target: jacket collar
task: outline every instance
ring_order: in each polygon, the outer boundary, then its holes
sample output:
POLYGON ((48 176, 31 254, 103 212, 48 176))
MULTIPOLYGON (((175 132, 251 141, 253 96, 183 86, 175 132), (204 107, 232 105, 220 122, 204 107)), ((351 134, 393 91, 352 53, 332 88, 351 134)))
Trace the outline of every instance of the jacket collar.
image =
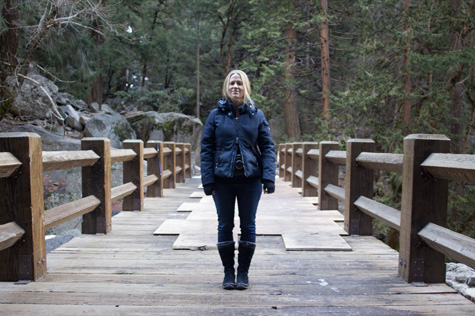
MULTIPOLYGON (((221 97, 218 101, 218 108, 222 111, 227 111, 233 113, 233 115, 236 115, 236 108, 232 101, 223 97, 221 97)), ((254 103, 250 104, 246 102, 237 109, 240 113, 242 115, 248 113, 250 116, 254 116, 257 111, 257 110, 254 105, 254 103)))

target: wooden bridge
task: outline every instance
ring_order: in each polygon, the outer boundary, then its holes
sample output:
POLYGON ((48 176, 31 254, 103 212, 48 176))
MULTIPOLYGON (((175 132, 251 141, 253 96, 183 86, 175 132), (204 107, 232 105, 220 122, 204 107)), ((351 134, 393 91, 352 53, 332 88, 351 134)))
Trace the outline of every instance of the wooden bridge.
POLYGON ((212 203, 209 197, 203 197, 199 178, 190 176, 190 148, 185 144, 150 142, 145 147, 141 141, 125 141, 123 150, 111 150, 107 139, 84 139, 81 152, 41 152, 41 138, 33 134, 0 134, 0 194, 2 198, 0 220, 0 315, 198 315, 474 315, 475 304, 444 284, 445 270, 440 269, 446 255, 474 267, 474 240, 444 229, 443 202, 447 202, 447 178, 473 181, 474 159, 473 155, 449 155, 445 136, 411 135, 406 138, 404 155, 372 154, 374 142, 367 140, 350 140, 343 152, 333 142, 285 144, 279 147, 279 176, 276 180, 276 194, 263 196, 258 213, 258 246, 250 272, 251 288, 246 291, 225 291, 221 289, 222 269, 212 238, 216 230, 216 221, 209 218, 212 203), (42 180, 43 169, 82 167, 83 199, 47 211, 43 211, 42 180), (381 206, 371 199, 369 173, 375 167, 403 174, 404 183, 410 183, 413 189, 403 188, 404 203, 400 211, 381 206), (83 234, 46 255, 44 231, 75 216, 83 216, 83 234), (401 231, 401 248, 399 253, 370 235, 370 215, 401 231), (110 165, 114 162, 124 162, 124 184, 116 188, 110 188, 110 165), (113 217, 109 214, 111 201, 124 198, 124 211, 113 217), (337 169, 344 164, 346 169, 345 187, 338 187, 337 169), (337 212, 337 199, 345 205, 344 216, 337 212), (143 176, 144 160, 147 160, 147 176, 143 176), (328 236, 344 242, 332 243, 328 236))

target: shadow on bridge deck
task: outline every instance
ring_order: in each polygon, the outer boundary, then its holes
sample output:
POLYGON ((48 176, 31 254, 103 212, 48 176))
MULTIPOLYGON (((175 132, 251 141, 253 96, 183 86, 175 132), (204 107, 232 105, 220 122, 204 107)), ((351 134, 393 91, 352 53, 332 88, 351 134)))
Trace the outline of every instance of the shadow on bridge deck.
MULTIPOLYGON (((250 272, 251 288, 246 291, 226 291, 221 289, 222 269, 217 252, 213 247, 216 225, 209 197, 199 201, 189 196, 198 190, 200 178, 194 178, 183 184, 178 184, 175 190, 165 190, 165 198, 146 199, 144 212, 122 212, 113 218, 112 233, 99 236, 81 235, 48 254, 48 274, 43 280, 26 284, 0 283, 0 315, 244 315, 475 315, 475 305, 443 283, 422 287, 407 284, 397 276, 398 253, 373 237, 343 236, 340 228, 312 231, 307 228, 323 223, 312 220, 313 215, 323 221, 311 199, 301 197, 297 191, 278 179, 276 194, 264 196, 259 210, 257 248, 250 272), (306 251, 287 251, 311 240, 313 236, 328 234, 343 240, 351 249, 316 251, 316 245, 306 251), (191 240, 201 232, 206 238, 188 246, 191 250, 172 249, 183 247, 177 235, 188 236, 182 240, 191 240), (307 212, 305 220, 299 222, 295 212, 302 209, 307 212), (169 228, 160 235, 153 235, 159 227, 169 228), (189 222, 202 211, 203 217, 189 222), (283 215, 285 208, 295 210, 283 215), (191 235, 192 226, 198 227, 191 235)), ((339 216, 333 214, 332 220, 339 216)))

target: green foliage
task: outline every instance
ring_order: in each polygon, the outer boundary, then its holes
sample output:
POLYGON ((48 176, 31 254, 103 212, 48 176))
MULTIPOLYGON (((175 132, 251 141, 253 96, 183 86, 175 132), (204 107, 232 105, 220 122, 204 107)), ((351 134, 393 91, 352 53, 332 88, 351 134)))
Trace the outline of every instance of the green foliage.
POLYGON ((475 213, 473 210, 473 205, 475 205, 475 189, 473 186, 466 183, 451 183, 450 189, 448 211, 448 226, 449 228, 472 238, 475 238, 475 213))
MULTIPOLYGON (((405 11, 403 1, 381 0, 329 1, 329 12, 325 19, 316 1, 202 0, 144 0, 108 0, 104 6, 94 12, 85 10, 88 1, 61 1, 57 16, 63 18, 74 12, 79 14, 74 23, 53 25, 31 57, 38 70, 56 82, 62 91, 67 91, 80 98, 86 98, 93 82, 102 74, 105 99, 116 101, 128 109, 150 109, 162 112, 174 111, 194 114, 197 95, 197 57, 200 61, 200 117, 203 121, 221 96, 221 86, 225 75, 220 48, 221 40, 225 42, 223 54, 231 57, 231 67, 245 70, 250 76, 254 99, 269 120, 284 117, 285 91, 292 87, 298 108, 303 140, 336 140, 342 145, 350 138, 373 138, 379 152, 401 153, 404 136, 412 133, 445 134, 451 139, 453 152, 474 153, 474 143, 463 144, 471 132, 471 113, 474 108, 475 66, 473 0, 463 0, 456 2, 433 0, 412 1, 409 10, 405 11), (320 24, 327 18, 329 25, 331 76, 330 117, 322 117, 320 24), (286 58, 295 54, 294 80, 286 76, 286 58), (242 9, 226 31, 223 27, 231 8, 242 9), (410 124, 404 122, 404 101, 410 102, 410 124), (287 42, 286 32, 289 28, 296 31, 296 39, 287 42), (101 43, 92 29, 99 29, 103 34, 101 43), (410 79, 410 92, 405 89, 406 77, 410 79), (405 51, 410 59, 406 69, 404 62, 405 51)), ((25 58, 33 35, 46 9, 53 9, 51 1, 19 1, 19 41, 18 60, 25 58)), ((377 198, 386 204, 397 206, 400 200, 400 179, 392 174, 382 174, 378 179, 377 198)), ((455 198, 450 207, 454 219, 453 227, 464 230, 458 223, 463 220, 472 221, 470 207, 472 191, 464 187, 452 191, 465 194, 464 200, 455 198)), ((0 34, 4 34, 6 26, 2 18, 0 22, 0 34)), ((282 139, 291 140, 283 134, 282 139)))

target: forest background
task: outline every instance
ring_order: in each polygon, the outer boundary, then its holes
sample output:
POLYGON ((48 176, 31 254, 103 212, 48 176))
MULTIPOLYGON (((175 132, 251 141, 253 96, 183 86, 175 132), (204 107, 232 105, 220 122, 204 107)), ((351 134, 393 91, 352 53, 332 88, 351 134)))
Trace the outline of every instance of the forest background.
MULTIPOLYGON (((451 152, 473 154, 475 149, 475 138, 472 131, 475 118, 474 69, 475 61, 475 0, 215 0, 3 0, 0 28, 0 118, 4 117, 22 83, 32 69, 56 83, 60 89, 88 102, 107 103, 117 109, 132 105, 137 109, 147 108, 160 112, 179 112, 205 120, 220 94, 223 78, 230 69, 239 68, 248 73, 252 84, 254 101, 270 121, 285 122, 285 129, 275 142, 337 140, 343 145, 348 138, 370 138, 375 140, 378 152, 402 153, 403 136, 415 133, 444 134, 451 138, 451 152), (8 78, 16 78, 16 85, 7 84, 8 78)), ((475 189, 467 183, 451 183, 452 198, 449 207, 449 227, 475 238, 475 189)), ((375 199, 400 209, 400 176, 382 171, 377 177, 375 199)))

